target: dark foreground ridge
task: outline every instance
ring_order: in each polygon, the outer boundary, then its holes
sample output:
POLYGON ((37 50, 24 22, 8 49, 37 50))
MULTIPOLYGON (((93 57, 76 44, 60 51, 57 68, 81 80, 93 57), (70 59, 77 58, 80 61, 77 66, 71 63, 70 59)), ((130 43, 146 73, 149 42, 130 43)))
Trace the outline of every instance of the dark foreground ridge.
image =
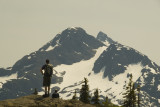
POLYGON ((38 95, 28 95, 30 96, 26 96, 15 99, 10 99, 2 101, 0 101, 0 107, 96 107, 93 105, 89 104, 85 104, 78 100, 71 100, 55 99, 50 98, 52 97, 44 98, 42 96, 38 95))

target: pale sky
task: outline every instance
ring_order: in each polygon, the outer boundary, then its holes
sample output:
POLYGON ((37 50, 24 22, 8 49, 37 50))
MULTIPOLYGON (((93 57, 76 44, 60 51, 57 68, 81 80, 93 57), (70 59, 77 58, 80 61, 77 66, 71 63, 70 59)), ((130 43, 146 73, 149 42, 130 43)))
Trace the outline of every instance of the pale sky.
POLYGON ((0 0, 0 67, 8 67, 13 65, 17 61, 26 55, 37 50, 49 41, 54 38, 54 36, 65 29, 69 27, 81 27, 85 29, 90 35, 96 36, 100 30, 105 33, 114 40, 120 43, 134 48, 142 53, 146 55, 153 61, 160 65, 160 16, 160 0, 0 0))

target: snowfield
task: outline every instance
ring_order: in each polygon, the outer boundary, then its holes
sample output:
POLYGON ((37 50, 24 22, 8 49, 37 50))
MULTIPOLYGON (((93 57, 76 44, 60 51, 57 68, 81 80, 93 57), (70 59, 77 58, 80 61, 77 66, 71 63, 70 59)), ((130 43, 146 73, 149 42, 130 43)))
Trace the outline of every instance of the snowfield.
MULTIPOLYGON (((56 73, 54 72, 55 75, 59 77, 63 77, 63 83, 51 84, 51 88, 58 87, 60 88, 59 93, 60 93, 60 97, 64 99, 71 99, 76 89, 78 93, 82 86, 82 82, 84 79, 85 76, 87 78, 89 82, 88 83, 89 85, 90 95, 93 96, 93 94, 96 88, 100 89, 99 90, 99 95, 105 96, 108 96, 109 99, 111 99, 111 102, 117 105, 120 105, 121 101, 123 101, 123 93, 125 93, 125 88, 129 81, 128 75, 131 74, 133 75, 133 82, 136 82, 140 77, 141 83, 140 81, 141 86, 145 85, 145 81, 144 80, 148 75, 148 73, 144 73, 144 75, 143 76, 141 70, 145 68, 151 70, 150 73, 156 74, 155 70, 151 68, 148 66, 142 66, 141 62, 140 62, 136 64, 131 64, 125 67, 128 68, 122 73, 114 76, 112 80, 110 81, 108 77, 104 78, 103 75, 106 68, 105 66, 103 67, 99 73, 94 73, 94 71, 92 71, 95 62, 99 57, 108 47, 104 46, 97 49, 96 52, 95 56, 88 60, 83 60, 74 64, 70 65, 61 64, 54 68, 54 69, 59 72, 56 73), (61 74, 66 74, 64 75, 61 74)), ((44 92, 39 92, 39 96, 40 95, 44 94, 44 92)), ((154 79, 151 81, 154 86, 155 79, 154 81, 154 79)), ((76 95, 79 97, 79 94, 76 95)), ((102 99, 103 99, 103 97, 99 98, 102 99)), ((158 89, 159 90, 160 90, 159 86, 158 89)), ((120 65, 122 64, 117 64, 120 65)))
POLYGON ((9 81, 13 79, 17 79, 17 73, 13 74, 9 76, 0 77, 0 88, 2 88, 3 84, 6 83, 8 82, 6 81, 9 81))
MULTIPOLYGON (((102 53, 108 47, 102 47, 98 49, 97 48, 97 52, 94 57, 88 60, 84 60, 73 64, 71 65, 65 65, 63 64, 58 66, 54 68, 58 72, 57 76, 61 77, 61 74, 62 72, 66 72, 65 75, 62 76, 63 78, 63 82, 59 84, 52 84, 51 87, 52 88, 56 86, 57 86, 60 88, 59 93, 60 91, 60 96, 64 99, 71 99, 76 88, 77 90, 80 89, 81 89, 82 82, 83 81, 85 76, 88 80, 89 88, 91 90, 91 94, 90 92, 91 96, 97 87, 100 91, 99 95, 107 96, 106 95, 110 98, 108 99, 112 99, 111 102, 118 105, 119 103, 119 99, 123 99, 124 88, 126 88, 123 86, 127 85, 129 80, 127 76, 129 75, 127 74, 132 74, 133 76, 133 80, 134 82, 138 80, 137 79, 141 77, 142 74, 141 71, 144 67, 140 64, 142 63, 134 64, 132 64, 128 66, 127 65, 127 69, 125 72, 115 76, 112 81, 109 81, 108 77, 104 78, 103 75, 104 72, 106 67, 104 67, 102 68, 100 73, 95 74, 92 70, 94 63, 102 53), (62 92, 65 91, 65 93, 62 92)), ((45 92, 41 92, 38 94, 42 94, 45 92)), ((78 94, 77 96, 79 96, 78 94)))
MULTIPOLYGON (((80 84, 75 87, 81 89, 79 88, 81 88, 80 82, 81 83, 83 79, 84 81, 84 77, 87 77, 89 79, 88 77, 89 73, 92 73, 92 69, 94 65, 94 63, 96 60, 100 55, 107 47, 102 47, 98 49, 96 55, 92 58, 90 60, 86 60, 75 63, 71 65, 65 65, 63 64, 56 67, 54 69, 60 73, 66 71, 66 73, 63 77, 63 82, 60 84, 54 85, 56 84, 52 84, 51 87, 57 86, 61 88, 61 90, 66 87, 73 85, 80 84)), ((67 89, 67 91, 73 90, 72 91, 71 93, 75 91, 74 89, 76 88, 74 87, 67 89)), ((62 98, 66 99, 70 99, 72 97, 67 97, 65 94, 62 98)), ((97 87, 98 89, 98 85, 97 83, 97 87)), ((92 77, 91 79, 93 79, 92 77)), ((89 81, 91 81, 90 79, 89 81)), ((66 94, 68 94, 67 92, 66 94)))
MULTIPOLYGON (((66 71, 65 75, 63 77, 63 82, 60 84, 53 84, 52 83, 51 88, 55 86, 57 86, 61 88, 61 90, 66 87, 71 86, 69 85, 79 84, 79 82, 81 83, 83 79, 84 81, 84 77, 88 77, 88 74, 92 72, 92 69, 94 65, 94 63, 96 60, 107 47, 105 46, 103 47, 102 47, 98 49, 97 48, 97 52, 94 57, 89 60, 86 60, 75 63, 71 65, 65 65, 63 64, 58 66, 54 68, 57 72, 58 70, 58 74, 55 75, 60 76, 61 76, 61 73, 65 71, 66 71)), ((66 97, 66 95, 62 95, 64 96, 62 98, 66 99, 70 99, 70 97, 66 97)), ((38 93, 41 95, 44 93, 42 92, 38 93)), ((81 85, 79 85, 78 88, 81 88, 81 85)), ((74 91, 75 87, 73 87, 73 88, 73 93, 75 90, 74 91)), ((66 94, 68 94, 67 92, 66 94)))

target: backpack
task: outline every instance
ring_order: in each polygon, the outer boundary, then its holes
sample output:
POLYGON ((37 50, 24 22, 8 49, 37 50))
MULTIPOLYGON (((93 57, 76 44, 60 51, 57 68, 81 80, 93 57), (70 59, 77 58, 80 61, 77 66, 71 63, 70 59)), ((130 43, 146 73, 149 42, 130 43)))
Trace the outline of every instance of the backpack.
POLYGON ((53 66, 50 64, 46 64, 45 69, 44 68, 45 72, 44 75, 48 77, 51 77, 53 73, 53 66))

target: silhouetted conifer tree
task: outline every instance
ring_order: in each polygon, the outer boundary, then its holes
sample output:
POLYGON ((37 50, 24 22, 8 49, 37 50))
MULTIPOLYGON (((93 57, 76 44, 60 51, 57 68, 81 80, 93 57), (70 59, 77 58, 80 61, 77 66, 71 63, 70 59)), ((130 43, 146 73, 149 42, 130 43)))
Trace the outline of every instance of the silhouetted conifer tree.
POLYGON ((33 94, 37 95, 38 93, 36 87, 35 90, 33 94))
POLYGON ((90 103, 89 97, 90 99, 89 93, 89 89, 88 82, 87 78, 84 78, 83 84, 84 83, 82 86, 82 87, 80 91, 80 101, 81 101, 85 103, 90 103))
POLYGON ((138 94, 137 103, 138 107, 140 107, 140 100, 141 102, 140 95, 140 85, 138 85, 137 90, 138 94))
POLYGON ((131 96, 131 100, 132 98, 131 103, 132 103, 132 107, 136 107, 136 98, 135 87, 135 83, 133 83, 132 87, 131 96))
POLYGON ((98 88, 97 88, 94 93, 94 95, 92 99, 92 100, 94 103, 95 104, 99 104, 99 93, 98 88))
POLYGON ((129 80, 128 86, 126 88, 126 93, 124 93, 124 99, 125 97, 124 103, 124 107, 135 107, 136 103, 136 99, 135 88, 134 84, 132 80, 133 77, 131 73, 129 80))
POLYGON ((110 103, 107 96, 106 97, 106 98, 104 102, 102 103, 104 107, 109 107, 110 105, 110 103))
POLYGON ((71 98, 74 99, 76 100, 77 98, 77 93, 75 89, 74 96, 71 98))

